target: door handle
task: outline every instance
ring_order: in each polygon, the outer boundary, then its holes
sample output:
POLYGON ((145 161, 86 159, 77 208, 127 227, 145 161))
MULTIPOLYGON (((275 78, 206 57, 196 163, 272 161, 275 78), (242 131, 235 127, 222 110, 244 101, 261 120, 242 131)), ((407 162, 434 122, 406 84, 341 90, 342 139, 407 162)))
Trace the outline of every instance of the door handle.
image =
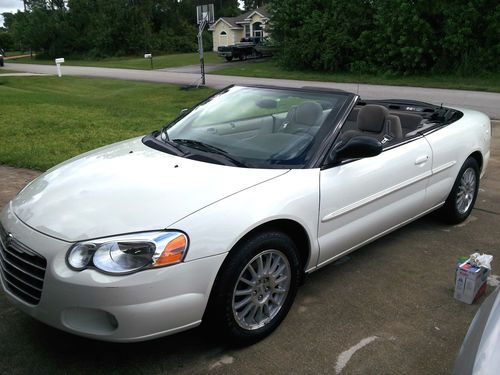
POLYGON ((428 155, 424 155, 419 157, 415 160, 415 165, 421 165, 425 163, 429 160, 429 156, 428 155))

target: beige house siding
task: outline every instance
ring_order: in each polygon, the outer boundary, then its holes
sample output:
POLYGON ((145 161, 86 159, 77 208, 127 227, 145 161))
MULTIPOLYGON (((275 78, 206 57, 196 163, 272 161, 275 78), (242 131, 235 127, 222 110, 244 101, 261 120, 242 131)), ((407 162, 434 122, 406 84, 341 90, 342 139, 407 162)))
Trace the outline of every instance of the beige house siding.
POLYGON ((214 29, 212 36, 213 36, 213 50, 217 52, 217 48, 221 45, 230 45, 232 40, 232 31, 230 28, 230 26, 225 23, 221 21, 219 22, 218 22, 214 29), (223 31, 227 34, 226 38, 221 38, 221 34, 223 31), (226 39, 226 43, 224 43, 224 39, 226 39))
POLYGON ((243 30, 238 30, 232 29, 229 25, 222 21, 219 21, 215 26, 213 30, 213 51, 217 51, 218 47, 224 45, 231 45, 236 43, 240 41, 243 36, 243 30), (226 32, 226 37, 221 37, 221 34, 223 31, 226 32))
POLYGON ((258 22, 261 22, 262 34, 263 37, 267 36, 266 28, 268 19, 261 16, 256 10, 253 14, 249 12, 247 17, 251 15, 250 19, 244 19, 245 15, 240 16, 240 20, 235 20, 234 17, 226 20, 221 18, 208 30, 212 31, 213 41, 213 51, 217 51, 219 46, 230 45, 240 42, 241 39, 245 37, 245 29, 247 28, 251 37, 255 36, 253 25, 258 22), (227 34, 221 36, 224 31, 227 34), (236 27, 238 25, 241 27, 236 27))
POLYGON ((245 31, 241 30, 233 30, 233 44, 240 42, 240 40, 244 37, 243 32, 245 31))

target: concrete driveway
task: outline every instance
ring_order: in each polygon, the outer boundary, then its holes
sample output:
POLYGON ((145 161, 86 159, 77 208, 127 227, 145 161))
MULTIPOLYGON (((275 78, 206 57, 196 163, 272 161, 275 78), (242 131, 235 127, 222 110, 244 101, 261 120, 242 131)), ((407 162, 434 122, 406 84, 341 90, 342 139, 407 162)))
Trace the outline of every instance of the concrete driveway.
MULTIPOLYGON (((447 227, 429 215, 355 252, 309 276, 286 320, 270 337, 250 347, 237 349, 227 347, 215 337, 208 337, 199 329, 145 343, 127 344, 103 343, 77 337, 45 326, 12 307, 0 292, 0 374, 111 374, 294 374, 449 374, 469 323, 480 305, 467 305, 453 299, 454 271, 456 258, 478 250, 494 255, 493 274, 500 275, 500 255, 498 231, 500 224, 500 122, 494 129, 493 154, 486 178, 482 181, 480 193, 471 216, 464 224, 447 227)), ((25 183, 36 176, 38 172, 0 166, 0 207, 6 204, 25 183)), ((492 285, 497 284, 500 278, 494 276, 488 281, 492 285)))
MULTIPOLYGON (((391 99, 395 98, 416 100, 428 102, 438 105, 442 103, 446 106, 465 107, 478 110, 488 114, 491 118, 500 119, 500 94, 483 92, 471 91, 392 86, 325 82, 276 79, 232 76, 225 76, 207 73, 206 80, 207 85, 216 88, 222 88, 232 84, 253 84, 272 85, 292 87, 301 87, 305 86, 334 88, 357 93, 366 99, 391 99)), ((175 68, 164 70, 154 70, 150 71, 142 70, 70 66, 62 66, 63 74, 70 75, 113 78, 154 82, 169 83, 188 85, 196 83, 199 79, 199 73, 193 73, 194 65, 185 69, 175 68)), ((54 66, 43 65, 6 63, 5 69, 35 73, 56 74, 54 66)))

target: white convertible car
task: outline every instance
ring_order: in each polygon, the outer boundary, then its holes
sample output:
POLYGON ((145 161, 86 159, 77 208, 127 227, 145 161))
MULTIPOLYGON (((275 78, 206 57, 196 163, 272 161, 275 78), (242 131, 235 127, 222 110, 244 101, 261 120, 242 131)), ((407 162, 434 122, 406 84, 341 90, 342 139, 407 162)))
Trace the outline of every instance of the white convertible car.
POLYGON ((3 209, 0 219, 0 280, 7 297, 23 311, 51 326, 80 335, 107 341, 139 341, 174 333, 205 323, 233 341, 241 343, 256 341, 272 332, 288 314, 303 276, 386 234, 436 209, 449 223, 459 223, 470 215, 490 154, 491 120, 480 112, 402 100, 366 101, 349 92, 309 88, 297 89, 255 86, 230 86, 191 109, 182 111, 176 120, 153 134, 107 146, 62 163, 31 182, 3 209))

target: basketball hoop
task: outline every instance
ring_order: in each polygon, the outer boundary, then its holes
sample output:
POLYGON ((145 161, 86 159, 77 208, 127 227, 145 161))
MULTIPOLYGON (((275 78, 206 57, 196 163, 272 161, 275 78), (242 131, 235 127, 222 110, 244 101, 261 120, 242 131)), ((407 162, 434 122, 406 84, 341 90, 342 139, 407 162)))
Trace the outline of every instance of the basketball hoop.
POLYGON ((205 5, 200 5, 196 7, 197 15, 197 24, 199 25, 203 22, 209 23, 210 24, 214 22, 214 5, 212 4, 209 4, 205 5))

